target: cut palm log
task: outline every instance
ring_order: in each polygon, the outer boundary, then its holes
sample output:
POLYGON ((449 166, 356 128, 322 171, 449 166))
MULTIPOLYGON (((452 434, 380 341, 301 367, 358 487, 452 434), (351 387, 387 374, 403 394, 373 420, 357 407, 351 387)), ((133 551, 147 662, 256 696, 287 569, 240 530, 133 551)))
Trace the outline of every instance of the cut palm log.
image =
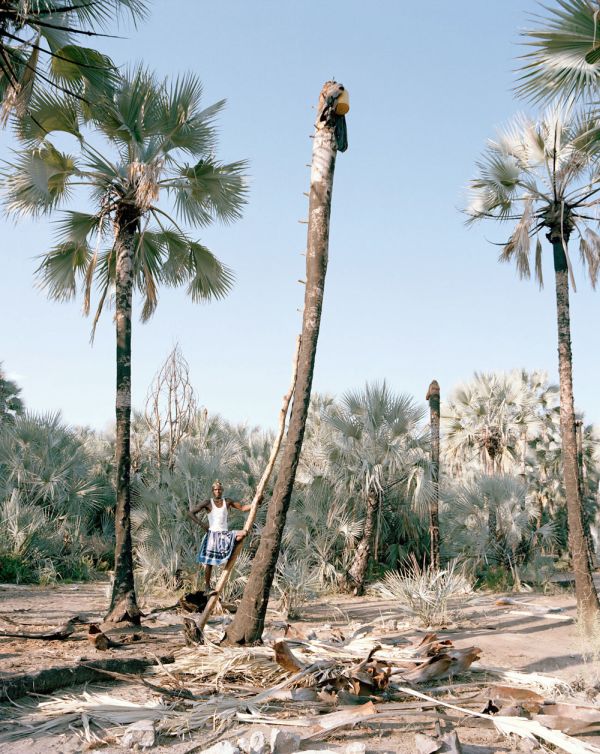
POLYGON ((120 642, 116 642, 106 635, 97 624, 90 624, 88 631, 88 640, 92 646, 99 651, 105 651, 110 648, 118 648, 124 646, 124 644, 120 642))

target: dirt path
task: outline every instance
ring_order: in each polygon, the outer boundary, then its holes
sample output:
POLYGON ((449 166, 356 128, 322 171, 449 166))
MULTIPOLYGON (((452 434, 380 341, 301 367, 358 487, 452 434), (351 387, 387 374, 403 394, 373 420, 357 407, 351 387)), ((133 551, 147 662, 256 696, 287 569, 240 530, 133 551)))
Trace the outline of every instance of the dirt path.
MULTIPOLYGON (((482 595, 466 606, 453 624, 438 632, 451 639, 456 646, 476 645, 482 649, 481 664, 526 672, 545 673, 562 678, 582 689, 600 685, 600 638, 597 648, 581 640, 574 621, 575 603, 571 595, 510 595, 516 604, 496 605, 499 595, 482 595)), ((0 636, 0 686, 22 674, 32 673, 44 668, 61 667, 102 659, 150 658, 177 650, 185 646, 180 616, 173 612, 144 622, 140 641, 123 648, 99 652, 87 642, 85 625, 64 641, 16 640, 0 636)), ((83 622, 100 621, 107 602, 106 583, 95 582, 86 584, 45 587, 0 586, 0 631, 12 631, 18 626, 30 631, 44 630, 59 625, 76 614, 83 622)), ((380 618, 404 637, 418 635, 420 630, 409 623, 397 604, 371 598, 332 597, 320 600, 304 608, 301 619, 293 623, 300 633, 325 626, 342 627, 351 622, 369 623, 380 618)), ((335 741, 364 741, 369 752, 394 752, 401 754, 414 752, 414 733, 397 733, 393 724, 382 723, 342 732, 335 741)), ((60 752, 71 754, 84 750, 84 742, 73 732, 57 734, 47 733, 40 737, 0 745, 0 752, 14 754, 60 752)), ((510 751, 510 745, 493 730, 464 726, 459 729, 465 754, 488 754, 510 751)), ((93 684, 128 699, 147 698, 149 692, 139 685, 117 684, 109 680, 93 684)), ((183 742, 163 741, 151 751, 184 754, 198 748, 193 739, 183 742)), ((0 704, 0 731, 4 720, 14 717, 15 707, 0 704)), ((158 604, 166 605, 176 600, 168 596, 145 607, 146 612, 158 604)), ((129 632, 112 628, 110 632, 114 638, 124 638, 129 632)), ((118 748, 103 747, 104 752, 124 751, 118 748)), ((274 612, 270 612, 273 620, 282 619, 274 612)))

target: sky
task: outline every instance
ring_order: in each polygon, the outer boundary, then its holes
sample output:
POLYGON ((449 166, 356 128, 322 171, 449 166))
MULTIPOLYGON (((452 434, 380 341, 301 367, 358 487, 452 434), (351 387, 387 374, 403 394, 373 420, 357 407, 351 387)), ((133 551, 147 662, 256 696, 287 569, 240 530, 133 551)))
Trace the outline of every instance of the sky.
MULTIPOLYGON (((476 372, 520 368, 546 370, 553 381, 558 381, 553 271, 547 254, 543 292, 533 281, 520 281, 513 267, 497 263, 498 243, 507 239, 507 228, 486 224, 465 228, 466 186, 487 138, 518 111, 535 112, 514 97, 516 57, 522 52, 519 35, 540 7, 534 0, 432 0, 425 4, 399 0, 302 0, 218 0, 154 0, 147 21, 118 30, 126 39, 101 40, 96 45, 120 64, 143 62, 163 77, 193 71, 203 80, 205 105, 226 97, 228 104, 219 121, 219 160, 249 160, 249 201, 240 222, 204 228, 199 237, 236 275, 235 287, 225 301, 194 305, 181 290, 161 290, 157 313, 150 322, 133 324, 133 405, 143 411, 149 384, 176 342, 187 360, 199 404, 233 422, 273 427, 289 381, 295 338, 301 327, 306 230, 307 198, 315 105, 323 82, 334 77, 350 90, 349 151, 338 156, 333 194, 328 271, 313 390, 340 396, 369 382, 386 380, 392 389, 423 401, 431 379, 439 380, 443 397, 476 372)), ((81 315, 81 299, 68 303, 50 302, 34 284, 39 255, 51 248, 55 236, 51 218, 17 222, 3 217, 0 256, 0 362, 21 387, 27 409, 37 412, 61 411, 66 422, 106 430, 114 420, 115 332, 110 312, 101 318, 93 346, 89 342, 91 322, 81 315)), ((600 423, 598 327, 600 300, 577 267, 578 291, 571 296, 575 399, 589 422, 600 423)), ((14 141, 8 129, 0 137, 0 159, 9 159, 14 141)))

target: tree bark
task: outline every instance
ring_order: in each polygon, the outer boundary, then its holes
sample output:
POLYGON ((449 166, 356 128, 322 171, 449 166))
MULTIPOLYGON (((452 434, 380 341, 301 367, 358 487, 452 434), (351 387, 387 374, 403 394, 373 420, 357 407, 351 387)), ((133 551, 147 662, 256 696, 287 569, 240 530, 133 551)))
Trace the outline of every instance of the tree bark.
POLYGON ((560 234, 549 234, 553 246, 556 289, 560 399, 560 423, 562 446, 562 457, 569 532, 569 547, 571 554, 574 573, 578 615, 585 631, 589 633, 600 615, 600 605, 594 584, 589 562, 587 542, 584 534, 582 503, 580 492, 577 455, 577 449, 572 372, 572 359, 570 327, 568 266, 560 234))
POLYGON ((259 643, 263 632, 266 610, 274 575, 303 440, 309 405, 320 322, 328 257, 329 223, 334 172, 337 148, 335 137, 335 115, 331 120, 316 130, 313 141, 306 261, 306 278, 303 320, 296 386, 285 446, 277 479, 267 513, 267 518, 240 605, 224 637, 226 643, 242 645, 259 643))
POLYGON ((364 587, 372 546, 375 529, 375 525, 377 514, 381 504, 381 496, 372 490, 368 492, 366 503, 366 515, 362 537, 357 547, 355 558, 348 572, 348 585, 356 596, 361 596, 364 592, 364 587))
POLYGON ((440 565, 439 505, 439 470, 440 448, 440 389, 438 381, 434 380, 430 384, 426 398, 430 405, 431 457, 432 465, 431 469, 432 495, 429 507, 430 527, 430 563, 432 568, 439 569, 440 565))
POLYGON ((116 466, 115 556, 114 579, 109 610, 105 622, 127 621, 139 626, 140 614, 135 594, 130 512, 131 496, 131 454, 130 450, 131 416, 131 336, 134 244, 137 218, 125 211, 117 215, 116 260, 116 466))

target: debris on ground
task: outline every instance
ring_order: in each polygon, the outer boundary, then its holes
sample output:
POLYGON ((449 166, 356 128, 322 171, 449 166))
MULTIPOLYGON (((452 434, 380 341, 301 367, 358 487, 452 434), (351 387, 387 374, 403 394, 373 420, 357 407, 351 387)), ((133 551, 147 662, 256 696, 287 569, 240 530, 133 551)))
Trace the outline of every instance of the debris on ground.
MULTIPOLYGON (((511 671, 479 665, 482 650, 475 645, 456 646, 450 638, 432 632, 410 637, 397 631, 398 626, 383 619, 367 624, 350 623, 335 630, 326 625, 305 631, 300 624, 272 623, 268 629, 269 645, 250 647, 219 646, 220 633, 213 624, 203 631, 203 644, 193 643, 176 651, 173 663, 151 666, 140 675, 111 672, 107 674, 136 690, 136 702, 115 686, 109 693, 58 694, 45 700, 16 703, 13 718, 0 721, 0 744, 30 736, 36 732, 77 730, 93 749, 117 740, 123 747, 150 748, 157 740, 192 737, 206 754, 294 754, 301 750, 305 754, 345 730, 393 724, 396 730, 415 732, 415 750, 421 754, 461 754, 456 727, 482 725, 532 746, 540 742, 574 754, 600 754, 600 748, 575 737, 600 732, 600 711, 575 694, 564 681, 540 674, 511 671)), ((339 754, 365 754, 366 744, 357 740, 343 747, 327 746, 339 754)), ((89 637, 106 637, 111 648, 123 645, 107 637, 97 625, 91 623, 89 637)), ((186 633, 193 634, 194 621, 188 611, 185 621, 191 621, 186 633)))

